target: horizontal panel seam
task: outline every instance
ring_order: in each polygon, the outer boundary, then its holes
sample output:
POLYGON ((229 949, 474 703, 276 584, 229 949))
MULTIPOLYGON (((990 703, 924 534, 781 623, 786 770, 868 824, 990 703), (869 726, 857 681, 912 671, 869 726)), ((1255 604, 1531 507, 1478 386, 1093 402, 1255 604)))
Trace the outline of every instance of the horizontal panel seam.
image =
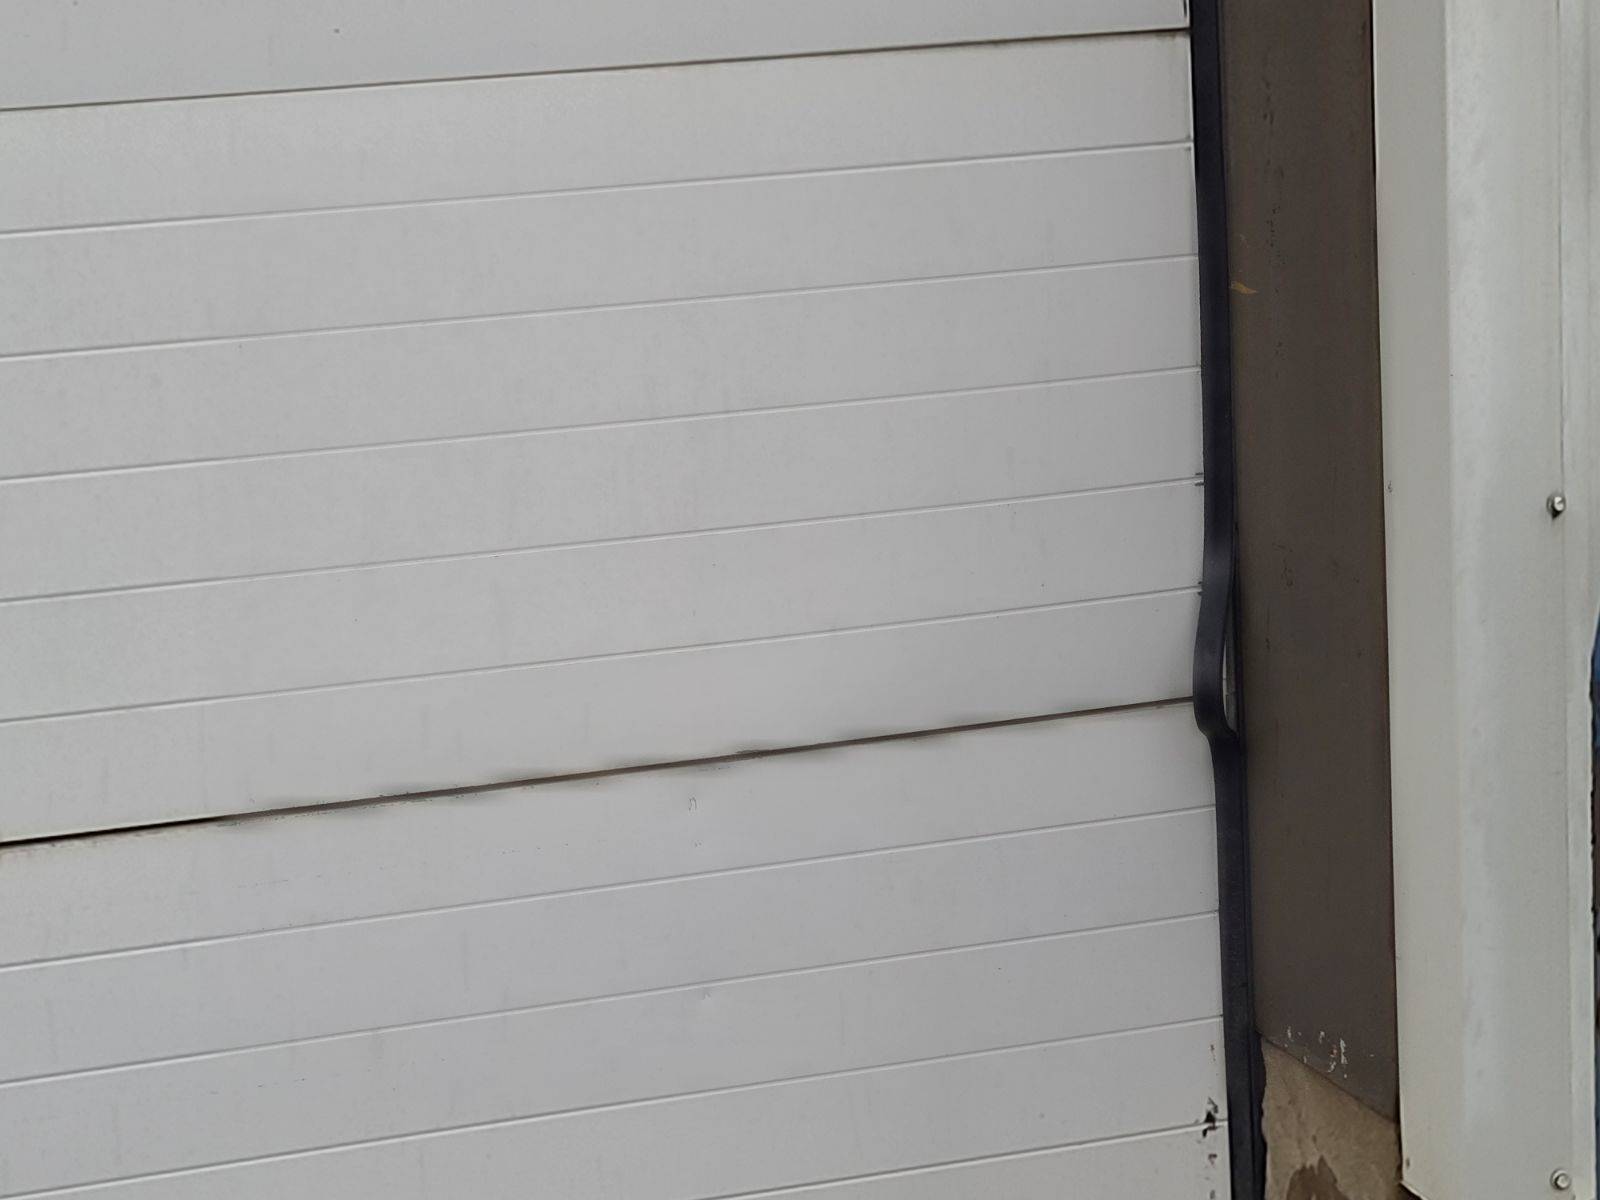
POLYGON ((966 272, 731 293, 679 296, 662 299, 612 302, 542 309, 526 309, 347 325, 215 335, 164 340, 16 351, 0 354, 0 363, 106 355, 122 352, 216 345, 237 345, 251 342, 479 323, 524 318, 676 307, 697 304, 910 287, 962 280, 997 279, 1066 272, 1115 269, 1132 266, 1198 262, 1197 254, 1192 250, 1179 253, 1013 269, 966 272))
POLYGON ((1201 478, 1197 470, 1194 474, 1095 487, 914 506, 792 518, 771 521, 528 545, 512 545, 486 549, 258 572, 240 575, 171 580, 140 584, 116 585, 59 592, 0 596, 0 610, 76 600, 243 585, 266 581, 354 574, 433 564, 525 557, 558 552, 729 536, 770 531, 797 529, 1018 506, 1042 505, 1055 501, 1161 491, 1174 492, 1199 485, 1201 478))
MULTIPOLYGON (((455 1025, 477 1024, 542 1012, 607 1004, 733 986, 851 971, 880 965, 974 954, 993 948, 1009 948, 1187 924, 1214 927, 1217 909, 1213 907, 1151 919, 986 941, 722 977, 484 1011, 468 1012, 342 1031, 244 1044, 223 1048, 0 1080, 0 1091, 92 1076, 102 1077, 176 1064, 198 1062, 317 1044, 351 1041, 373 1036, 455 1025)), ((1217 1010, 1192 1019, 1220 1017, 1220 996, 1217 1010)))
MULTIPOLYGON (((907 1178, 975 1166, 992 1165, 1058 1155, 1064 1151, 1087 1150, 1171 1138, 1181 1134, 1193 1134, 1198 1127, 1192 1124, 1158 1128, 1084 1142, 1058 1144, 1021 1151, 1011 1151, 936 1162, 902 1169, 839 1177, 800 1184, 723 1194, 703 1200, 762 1200, 769 1197, 797 1196, 850 1184, 907 1178)), ((1226 1124, 1226 1118, 1217 1120, 1218 1127, 1226 1124)), ((1206 1136, 1201 1125, 1201 1137, 1206 1136)))
POLYGON ((130 231, 343 214, 500 203, 556 197, 571 197, 706 187, 733 184, 891 173, 967 165, 984 165, 1170 150, 1192 150, 1192 141, 1186 137, 1169 139, 981 155, 929 158, 786 170, 535 189, 530 190, 260 210, 94 222, 56 226, 0 228, 0 245, 9 240, 92 234, 102 231, 130 231))
MULTIPOLYGON (((159 952, 298 935, 305 932, 355 927, 530 904, 544 901, 649 888, 845 861, 856 861, 953 846, 982 844, 1054 833, 1149 822, 1213 811, 1210 802, 1198 805, 987 833, 904 843, 790 859, 782 859, 661 876, 387 912, 186 939, 70 955, 0 964, 0 974, 60 965, 136 957, 159 952)), ((0 862, 5 847, 0 846, 0 862)))
POLYGON ((453 84, 642 71, 889 54, 901 54, 969 48, 1097 40, 1187 39, 1188 24, 1156 22, 1098 30, 1005 37, 975 40, 891 43, 838 49, 757 54, 710 59, 672 59, 516 72, 412 77, 269 89, 142 96, 119 99, 38 104, 0 104, 0 114, 158 104, 170 104, 316 93, 336 93, 383 88, 441 86, 453 84))
POLYGON ((648 658, 725 648, 792 643, 831 637, 891 631, 1148 600, 1197 595, 1198 584, 1058 602, 836 628, 767 635, 750 638, 696 643, 467 668, 239 693, 230 693, 2 718, 0 727, 86 719, 114 714, 148 712, 300 695, 359 690, 445 679, 461 679, 543 668, 598 662, 648 658))
POLYGON ((243 809, 213 811, 4 837, 0 835, 0 853, 10 849, 35 848, 87 841, 103 842, 134 835, 226 824, 230 825, 314 813, 361 810, 383 805, 479 796, 511 790, 528 791, 583 782, 706 767, 725 767, 826 751, 850 750, 1067 720, 1082 720, 1189 707, 1192 698, 1186 692, 1152 699, 998 717, 816 741, 780 743, 758 748, 667 759, 637 759, 616 764, 462 785, 441 785, 404 792, 319 801, 286 801, 243 809))
MULTIPOLYGON (((21 1200, 56 1195, 97 1184, 173 1178, 205 1172, 418 1141, 441 1139, 469 1132, 484 1131, 669 1104, 866 1075, 1004 1055, 1020 1055, 1027 1052, 1114 1039, 1132 1039, 1155 1033, 1216 1027, 1217 1018, 1209 1017, 1139 1027, 1113 1032, 1042 1040, 987 1050, 960 1052, 797 1076, 784 1079, 698 1090, 666 1096, 578 1107, 558 1112, 507 1118, 432 1129, 423 1132, 363 1139, 300 1151, 280 1152, 202 1164, 171 1170, 84 1181, 66 1186, 12 1194, 9 1200, 21 1200)), ((1200 1128, 1206 1121, 1201 1115, 1191 1127, 1200 1128)))
POLYGON ((939 389, 737 409, 712 410, 615 420, 348 444, 320 446, 253 453, 106 466, 0 476, 0 494, 9 486, 74 479, 200 469, 227 465, 470 444, 689 423, 752 419, 843 409, 1034 391, 1110 382, 1198 375, 1198 359, 1186 365, 939 389))

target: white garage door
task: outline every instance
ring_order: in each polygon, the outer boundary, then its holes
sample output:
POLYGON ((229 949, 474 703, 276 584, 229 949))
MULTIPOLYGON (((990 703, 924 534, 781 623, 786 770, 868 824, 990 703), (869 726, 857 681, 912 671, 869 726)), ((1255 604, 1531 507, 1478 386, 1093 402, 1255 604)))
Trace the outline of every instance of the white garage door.
POLYGON ((11 0, 0 53, 0 838, 0 1197, 700 1200, 726 1196, 1206 1198, 1226 1187, 1215 845, 1207 755, 1186 708, 1201 542, 1201 427, 1189 61, 1180 0, 587 1, 11 0))

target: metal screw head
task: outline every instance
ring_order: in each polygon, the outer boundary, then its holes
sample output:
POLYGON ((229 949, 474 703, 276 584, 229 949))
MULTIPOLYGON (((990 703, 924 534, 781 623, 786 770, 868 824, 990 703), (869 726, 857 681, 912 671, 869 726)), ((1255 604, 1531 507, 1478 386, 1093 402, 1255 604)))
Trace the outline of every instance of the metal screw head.
POLYGON ((1552 518, 1559 517, 1567 510, 1567 500, 1564 494, 1560 492, 1554 492, 1547 498, 1547 508, 1552 518))
POLYGON ((1572 1177, 1568 1171, 1558 1169, 1551 1175, 1550 1184, 1555 1190, 1562 1191, 1570 1190, 1572 1186, 1572 1177))

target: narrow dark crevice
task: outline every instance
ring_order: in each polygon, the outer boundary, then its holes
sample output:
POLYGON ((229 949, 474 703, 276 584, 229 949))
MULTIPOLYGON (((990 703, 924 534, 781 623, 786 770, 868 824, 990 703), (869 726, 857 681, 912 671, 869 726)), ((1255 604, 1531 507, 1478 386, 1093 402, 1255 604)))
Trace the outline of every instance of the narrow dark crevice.
POLYGON ((1191 44, 1196 186, 1198 217, 1205 494, 1203 575, 1194 662, 1194 704, 1197 723, 1211 745, 1216 804, 1224 1043, 1232 1200, 1262 1200, 1265 1194, 1265 1144, 1262 1131, 1264 1066, 1255 1017, 1248 824, 1236 671, 1234 665, 1237 570, 1236 491, 1221 50, 1222 0, 1193 0, 1191 44))
POLYGON ((226 823, 233 824, 301 814, 353 809, 405 802, 457 797, 661 771, 721 765, 794 755, 921 739, 1075 718, 1169 708, 1190 703, 1186 696, 1168 699, 1058 712, 781 747, 762 748, 697 758, 648 761, 567 773, 539 775, 471 785, 326 802, 286 803, 242 812, 214 814, 22 838, 0 839, 0 854, 10 848, 45 845, 226 823))

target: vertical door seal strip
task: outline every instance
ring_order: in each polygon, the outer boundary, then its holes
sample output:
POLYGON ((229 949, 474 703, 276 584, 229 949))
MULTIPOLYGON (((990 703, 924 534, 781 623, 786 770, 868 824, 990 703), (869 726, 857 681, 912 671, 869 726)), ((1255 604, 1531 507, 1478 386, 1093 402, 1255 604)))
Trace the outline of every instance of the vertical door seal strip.
POLYGON ((1265 1193, 1265 1145, 1261 1127, 1264 1065, 1255 1018, 1252 952, 1249 848, 1243 746, 1238 720, 1237 671, 1233 669, 1237 553, 1235 511, 1236 500, 1222 79, 1222 0, 1191 0, 1191 44, 1194 151, 1198 228, 1204 484, 1204 542, 1199 616, 1193 666, 1195 720, 1210 744, 1215 788, 1224 1041, 1232 1200, 1263 1200, 1265 1193))

